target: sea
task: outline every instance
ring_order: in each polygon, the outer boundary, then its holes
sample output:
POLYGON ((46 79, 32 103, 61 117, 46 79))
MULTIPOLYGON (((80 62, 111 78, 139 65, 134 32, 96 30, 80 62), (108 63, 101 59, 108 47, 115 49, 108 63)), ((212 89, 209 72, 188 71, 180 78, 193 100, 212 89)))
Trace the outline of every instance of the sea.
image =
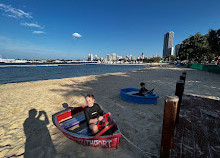
POLYGON ((142 69, 146 67, 145 65, 132 65, 128 64, 124 65, 120 65, 108 64, 109 65, 101 64, 50 64, 52 63, 44 64, 18 64, 5 64, 1 63, 0 66, 0 84, 14 83, 21 82, 34 81, 43 80, 56 79, 67 78, 84 76, 95 75, 103 74, 107 73, 124 72, 138 70, 142 69))

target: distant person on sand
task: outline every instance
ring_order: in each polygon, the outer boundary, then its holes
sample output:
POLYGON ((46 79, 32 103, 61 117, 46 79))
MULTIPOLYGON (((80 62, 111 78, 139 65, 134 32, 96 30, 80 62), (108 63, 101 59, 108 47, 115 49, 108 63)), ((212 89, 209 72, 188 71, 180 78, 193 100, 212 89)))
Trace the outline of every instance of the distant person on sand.
POLYGON ((143 83, 140 83, 141 89, 140 89, 138 94, 141 96, 143 96, 147 94, 147 93, 151 93, 152 94, 154 89, 153 89, 149 91, 147 91, 149 90, 145 88, 145 83, 141 82, 143 83))
POLYGON ((93 134, 96 134, 98 131, 98 125, 97 127, 98 121, 102 121, 103 120, 103 116, 105 113, 97 103, 93 103, 95 102, 95 98, 93 94, 88 94, 85 98, 87 106, 84 111, 87 122, 87 123, 89 127, 93 132, 93 134))

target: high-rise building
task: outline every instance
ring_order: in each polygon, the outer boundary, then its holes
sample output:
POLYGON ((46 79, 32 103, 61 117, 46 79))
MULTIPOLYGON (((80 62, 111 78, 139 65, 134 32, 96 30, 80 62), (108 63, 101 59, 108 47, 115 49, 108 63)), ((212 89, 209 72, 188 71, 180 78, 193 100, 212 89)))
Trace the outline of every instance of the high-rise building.
POLYGON ((144 59, 145 57, 143 52, 141 55, 141 59, 144 59))
POLYGON ((129 60, 132 60, 132 55, 130 53, 129 60))
POLYGON ((116 61, 116 54, 114 52, 112 55, 112 60, 115 61, 116 61))
POLYGON ((171 54, 172 55, 174 55, 174 47, 172 47, 171 54))
POLYGON ((178 56, 180 47, 180 44, 177 44, 175 47, 175 56, 178 56))
POLYGON ((110 61, 110 54, 106 54, 106 61, 110 61))
POLYGON ((88 61, 93 61, 93 54, 88 54, 88 61))
POLYGON ((135 55, 134 57, 133 55, 131 60, 136 60, 135 55))
POLYGON ((99 59, 97 55, 95 55, 95 60, 99 60, 99 59))
POLYGON ((163 58, 165 58, 171 55, 172 55, 173 43, 174 33, 175 32, 171 31, 169 32, 164 35, 164 39, 163 52, 163 58))

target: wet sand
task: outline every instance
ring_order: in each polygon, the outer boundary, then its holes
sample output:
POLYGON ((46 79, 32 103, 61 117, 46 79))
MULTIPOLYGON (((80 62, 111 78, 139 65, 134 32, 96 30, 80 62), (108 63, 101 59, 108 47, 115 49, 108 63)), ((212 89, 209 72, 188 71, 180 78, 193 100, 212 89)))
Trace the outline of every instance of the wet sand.
POLYGON ((70 78, 29 82, 6 84, 0 85, 0 122, 1 126, 0 133, 0 157, 104 157, 146 157, 148 156, 134 147, 123 138, 120 138, 119 150, 111 149, 96 148, 83 146, 72 141, 67 138, 53 125, 51 115, 64 109, 62 105, 64 102, 73 107, 85 105, 84 96, 88 93, 94 93, 96 100, 105 111, 109 111, 117 122, 123 134, 132 142, 145 152, 148 152, 159 157, 160 144, 163 118, 164 100, 167 95, 173 95, 175 92, 175 87, 176 83, 183 71, 187 71, 185 90, 183 94, 216 100, 220 100, 220 75, 193 69, 181 68, 176 68, 169 66, 167 67, 153 67, 137 71, 122 73, 117 73, 70 78), (138 105, 126 102, 120 99, 119 89, 129 87, 139 88, 139 82, 145 82, 148 89, 154 88, 156 94, 160 96, 157 105, 138 105))

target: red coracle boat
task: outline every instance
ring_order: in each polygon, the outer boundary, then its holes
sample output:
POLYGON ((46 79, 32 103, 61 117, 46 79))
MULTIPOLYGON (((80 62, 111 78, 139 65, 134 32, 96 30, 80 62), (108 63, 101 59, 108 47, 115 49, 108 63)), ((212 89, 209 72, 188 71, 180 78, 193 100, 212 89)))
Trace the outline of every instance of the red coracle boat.
POLYGON ((119 138, 121 137, 121 133, 119 128, 115 120, 110 121, 111 119, 108 113, 103 116, 105 118, 105 122, 101 124, 101 122, 98 123, 99 132, 94 136, 93 137, 92 132, 88 127, 85 119, 84 110, 84 105, 83 107, 79 107, 73 108, 59 112, 53 115, 52 118, 53 121, 55 126, 67 137, 72 140, 78 143, 86 146, 99 147, 112 148, 116 148, 117 150, 119 143, 119 138))

